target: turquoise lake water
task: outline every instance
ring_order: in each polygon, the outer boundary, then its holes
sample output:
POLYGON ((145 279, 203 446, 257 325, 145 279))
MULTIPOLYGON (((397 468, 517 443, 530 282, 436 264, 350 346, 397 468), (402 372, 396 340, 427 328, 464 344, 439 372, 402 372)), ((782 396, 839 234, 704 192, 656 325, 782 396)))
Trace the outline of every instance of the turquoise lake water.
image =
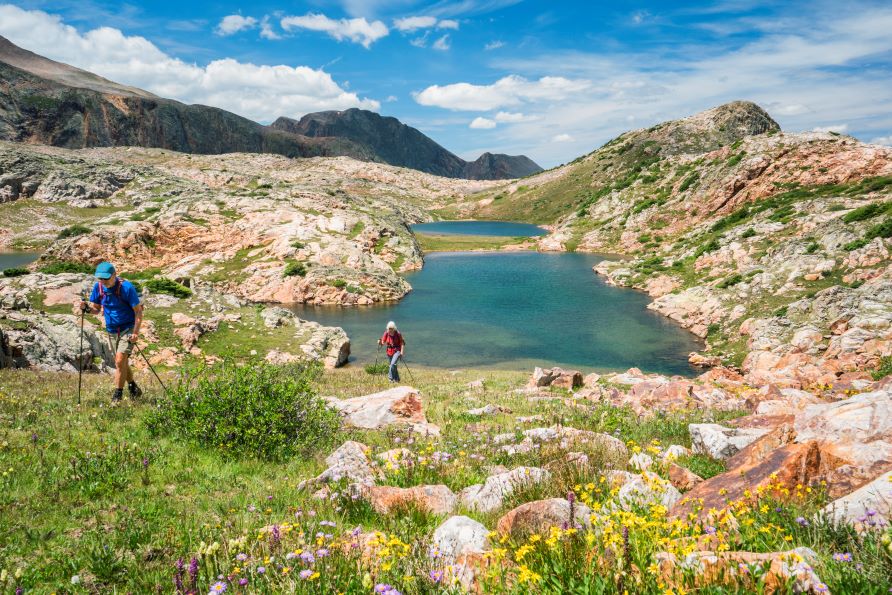
POLYGON ((608 286, 592 272, 592 266, 604 257, 589 254, 518 252, 448 252, 427 254, 423 270, 405 276, 414 289, 398 303, 385 306, 340 308, 332 307, 294 306, 299 317, 344 328, 351 339, 351 362, 361 364, 376 361, 376 340, 383 333, 387 320, 394 320, 407 341, 407 363, 446 368, 489 368, 531 370, 535 366, 561 365, 588 371, 624 370, 634 366, 650 372, 690 375, 696 372, 686 361, 689 353, 702 347, 698 339, 665 318, 645 308, 650 299, 644 293, 608 286))
POLYGON ((417 224, 410 227, 416 233, 459 235, 517 237, 525 237, 545 235, 548 231, 533 224, 492 221, 444 221, 438 222, 417 224))
POLYGON ((34 261, 39 257, 39 253, 23 252, 4 252, 0 251, 0 272, 5 269, 10 268, 22 267, 34 261))

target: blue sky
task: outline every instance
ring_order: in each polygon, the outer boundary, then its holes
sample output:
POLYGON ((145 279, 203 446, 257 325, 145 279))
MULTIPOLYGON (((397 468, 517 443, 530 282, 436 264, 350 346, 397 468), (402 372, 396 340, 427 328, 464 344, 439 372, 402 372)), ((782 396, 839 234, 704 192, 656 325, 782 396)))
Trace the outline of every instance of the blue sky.
POLYGON ((757 101, 788 131, 835 130, 873 143, 892 144, 892 2, 771 2, 728 0, 709 2, 550 2, 527 0, 360 0, 280 2, 269 0, 120 3, 97 0, 32 0, 0 5, 0 33, 27 49, 181 101, 215 105, 268 124, 280 114, 296 118, 310 111, 363 106, 417 127, 459 156, 471 159, 485 151, 527 154, 547 168, 588 152, 623 131, 690 114, 736 98, 757 101))

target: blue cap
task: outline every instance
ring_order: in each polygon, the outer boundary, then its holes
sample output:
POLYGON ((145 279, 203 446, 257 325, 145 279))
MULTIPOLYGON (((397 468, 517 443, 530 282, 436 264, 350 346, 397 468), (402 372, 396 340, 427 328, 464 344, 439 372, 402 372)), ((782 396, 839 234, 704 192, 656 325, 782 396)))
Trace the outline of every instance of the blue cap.
POLYGON ((115 267, 111 263, 107 262, 101 262, 97 267, 95 273, 95 277, 101 279, 109 279, 116 273, 115 267))

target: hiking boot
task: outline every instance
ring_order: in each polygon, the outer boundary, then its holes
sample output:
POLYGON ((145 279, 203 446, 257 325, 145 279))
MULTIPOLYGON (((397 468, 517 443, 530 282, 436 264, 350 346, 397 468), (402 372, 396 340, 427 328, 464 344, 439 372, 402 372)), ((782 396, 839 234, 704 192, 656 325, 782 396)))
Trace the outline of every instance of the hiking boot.
POLYGON ((122 400, 123 396, 123 390, 122 388, 118 388, 113 392, 112 399, 112 403, 115 404, 119 403, 122 400))
POLYGON ((139 386, 134 382, 129 382, 128 387, 129 397, 132 399, 136 399, 142 396, 143 392, 139 386))

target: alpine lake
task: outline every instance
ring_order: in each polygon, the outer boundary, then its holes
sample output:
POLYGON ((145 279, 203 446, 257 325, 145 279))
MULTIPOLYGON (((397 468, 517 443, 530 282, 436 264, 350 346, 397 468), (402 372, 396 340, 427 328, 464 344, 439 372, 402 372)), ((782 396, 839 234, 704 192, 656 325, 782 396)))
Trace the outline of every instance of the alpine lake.
MULTIPOLYGON (((390 320, 395 321, 406 342, 406 364, 454 369, 459 368, 532 370, 535 366, 557 365, 587 372, 623 371, 634 366, 644 371, 689 376, 697 372, 687 361, 689 353, 702 348, 701 340, 664 317, 646 308, 650 297, 637 291, 608 286, 591 269, 607 256, 581 253, 543 253, 531 251, 479 251, 475 252, 435 252, 426 254, 424 269, 404 275, 414 289, 398 303, 360 307, 295 305, 293 309, 299 317, 326 325, 343 327, 351 340, 351 364, 365 364, 385 360, 375 345, 390 320)), ((543 229, 528 224, 482 221, 456 221, 414 225, 415 234, 528 237, 547 233, 543 229)))

